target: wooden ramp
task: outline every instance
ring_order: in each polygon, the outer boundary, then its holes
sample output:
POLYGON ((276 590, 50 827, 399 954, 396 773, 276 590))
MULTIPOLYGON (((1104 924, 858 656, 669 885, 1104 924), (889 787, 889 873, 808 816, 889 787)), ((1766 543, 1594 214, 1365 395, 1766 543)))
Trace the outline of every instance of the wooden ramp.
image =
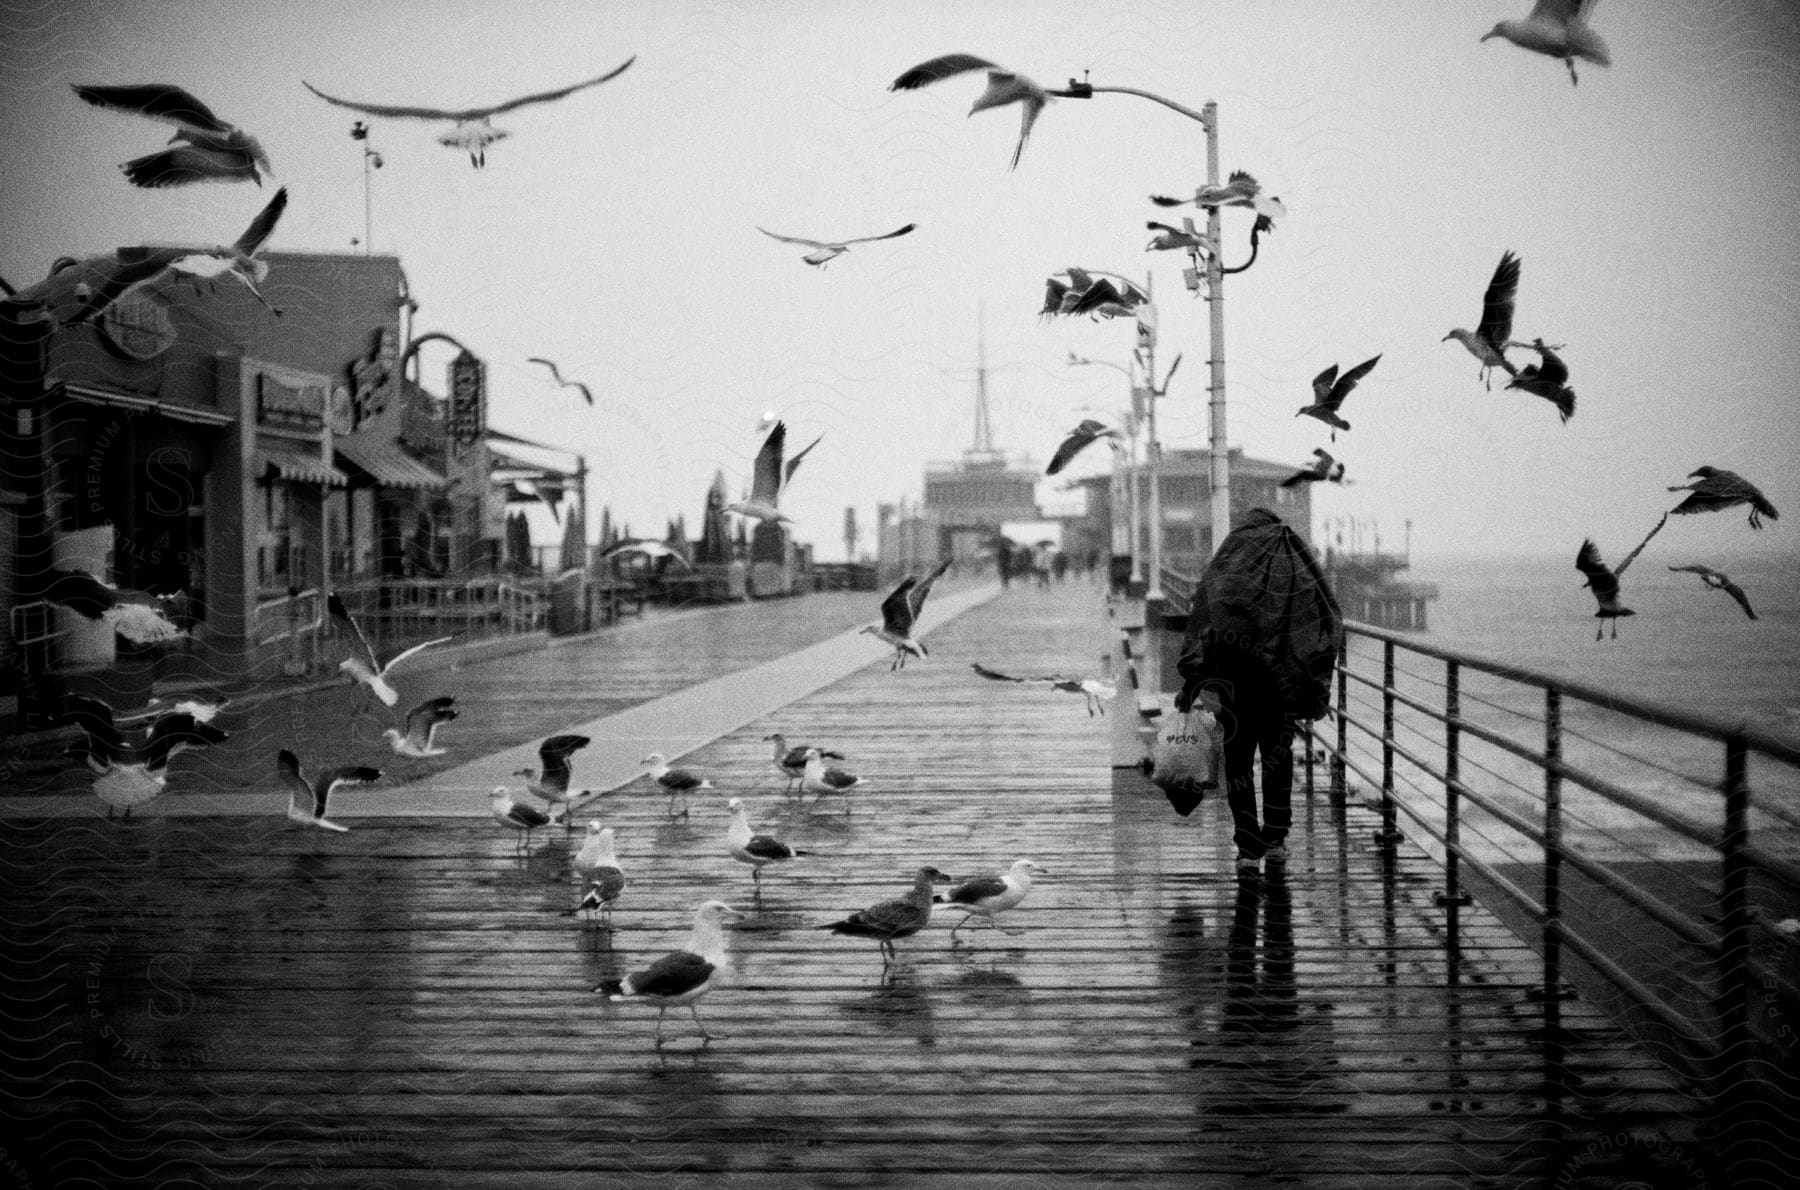
POLYGON ((1234 1184, 1572 1186, 1695 1184, 1680 1172, 1701 1155, 1697 1102, 1582 1002, 1563 1003, 1563 1032, 1547 1036, 1532 951, 1480 908, 1463 909, 1454 943, 1432 898, 1442 874, 1413 848, 1383 868, 1369 811, 1300 805, 1287 876, 1239 880, 1217 803, 1182 821, 1137 772, 1108 769, 1106 726, 1075 697, 976 678, 970 660, 1022 673, 1095 667, 1108 642, 1098 588, 1077 584, 1045 591, 1015 588, 932 633, 930 659, 894 673, 877 663, 691 754, 684 763, 711 776, 720 794, 670 822, 660 793, 641 781, 589 808, 614 827, 630 882, 608 932, 572 916, 571 837, 541 830, 523 859, 496 823, 475 819, 363 819, 331 838, 264 817, 12 822, 1 850, 11 955, 7 991, 8 1154, 36 1185, 150 1183, 345 1186, 1026 1186, 1234 1184), (814 928, 904 889, 921 863, 960 875, 1001 868, 1025 856, 1050 870, 1001 931, 940 914, 885 973, 875 945, 814 928), (683 942, 695 904, 717 896, 750 912, 733 934, 733 982, 699 1006, 718 1039, 703 1047, 685 1010, 672 1010, 658 1051, 654 1011, 591 992, 683 942), (839 748, 872 783, 843 803, 788 804, 762 738, 774 731, 839 748), (754 825, 814 854, 764 877, 761 897, 724 848, 724 794, 746 797, 754 825), (1547 1093, 1546 1043, 1566 1054, 1565 1094, 1547 1093))

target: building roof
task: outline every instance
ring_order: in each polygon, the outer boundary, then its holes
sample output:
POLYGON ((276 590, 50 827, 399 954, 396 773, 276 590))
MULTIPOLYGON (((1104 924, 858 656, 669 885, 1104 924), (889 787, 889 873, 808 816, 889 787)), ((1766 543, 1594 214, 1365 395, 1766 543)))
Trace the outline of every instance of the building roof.
POLYGON ((347 486, 348 478, 344 473, 324 462, 316 455, 276 448, 258 448, 255 453, 256 470, 259 475, 272 469, 286 480, 321 484, 333 487, 347 486))
POLYGON ((393 443, 366 436, 350 436, 336 439, 334 445, 336 454, 383 487, 419 490, 435 490, 444 488, 448 482, 446 477, 406 453, 393 443))

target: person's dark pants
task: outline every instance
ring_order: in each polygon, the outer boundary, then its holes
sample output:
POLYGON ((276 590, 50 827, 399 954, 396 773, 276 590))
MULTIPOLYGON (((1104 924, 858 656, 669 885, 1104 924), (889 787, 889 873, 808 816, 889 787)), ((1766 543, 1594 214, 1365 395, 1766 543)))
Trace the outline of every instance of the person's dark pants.
POLYGON ((1223 753, 1227 801, 1234 822, 1234 839, 1239 855, 1260 859, 1267 848, 1284 843, 1291 823, 1292 761, 1292 730, 1273 692, 1255 680, 1213 684, 1220 701, 1219 725, 1224 734, 1223 753), (1262 786, 1260 819, 1255 778, 1260 757, 1262 786))

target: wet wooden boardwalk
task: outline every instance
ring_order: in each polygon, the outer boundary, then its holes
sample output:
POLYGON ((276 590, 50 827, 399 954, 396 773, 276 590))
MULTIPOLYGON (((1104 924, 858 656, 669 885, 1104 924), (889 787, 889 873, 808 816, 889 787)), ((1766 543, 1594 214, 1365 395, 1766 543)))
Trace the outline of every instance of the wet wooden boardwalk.
POLYGON ((930 660, 893 675, 879 662, 685 758, 750 807, 755 825, 815 854, 765 876, 762 896, 726 850, 723 796, 672 822, 644 782, 598 802, 631 880, 609 932, 564 915, 574 898, 568 839, 540 831, 526 858, 485 818, 358 819, 351 834, 329 837, 265 817, 7 821, 0 862, 7 932, 5 1155, 18 1185, 609 1186, 930 1186, 1229 1185, 1692 1185, 1679 1171, 1702 1153, 1696 1101, 1591 1007, 1563 1003, 1563 1032, 1547 1036, 1533 953, 1489 914, 1470 907, 1448 946, 1436 865, 1407 845, 1384 870, 1368 810, 1301 806, 1286 878, 1238 879, 1218 804, 1182 821, 1138 774, 1109 769, 1105 725, 1067 695, 982 682, 969 660, 1027 673, 1092 666, 1109 643, 1098 588, 1077 584, 1044 592, 1015 588, 932 633, 930 660), (1017 935, 973 927, 953 946, 942 913, 885 974, 874 945, 814 928, 904 889, 921 863, 959 875, 1000 868, 1023 856, 1050 870, 1010 922, 1017 935), (702 1047, 684 1011, 669 1013, 667 1046, 652 1046, 656 1012, 590 991, 683 942, 694 905, 716 896, 750 913, 732 935, 734 981, 700 1006, 719 1039, 702 1047), (871 782, 848 808, 786 803, 762 737, 773 730, 837 746, 871 782), (1547 1040, 1566 1050, 1568 1093, 1557 1108, 1545 1092, 1547 1040))

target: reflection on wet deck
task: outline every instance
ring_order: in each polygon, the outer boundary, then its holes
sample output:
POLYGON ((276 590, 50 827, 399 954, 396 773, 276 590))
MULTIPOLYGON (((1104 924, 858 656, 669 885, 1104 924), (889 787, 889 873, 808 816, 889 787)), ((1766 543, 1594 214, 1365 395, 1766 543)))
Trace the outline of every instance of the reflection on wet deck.
POLYGON ((1439 908, 1440 869, 1405 844, 1387 858, 1369 843, 1376 814, 1319 800, 1299 808, 1287 874, 1238 879, 1219 803, 1181 820, 1137 773, 1107 768, 1106 726, 1072 698, 972 679, 971 659, 1036 673, 1093 661, 1108 645, 1095 587, 1015 590, 937 630, 930 659, 892 675, 881 662, 687 757, 726 794, 746 797, 754 825, 815 854, 764 876, 762 895, 725 851, 723 797, 672 823, 644 783, 599 803, 631 880, 609 933, 571 918, 570 839, 540 831, 527 859, 486 819, 362 820, 344 837, 289 831, 284 821, 186 819, 18 824, 5 842, 6 910, 25 969, 8 1002, 15 1091, 5 1111, 42 1142, 25 1166, 94 1178, 435 1187, 450 1182, 562 1187, 599 1173, 603 1184, 1172 1185, 1293 1178, 1311 1185, 1371 1185, 1398 1178, 1490 1185, 1693 1184, 1680 1173, 1703 1149, 1701 1110, 1675 1080, 1583 1001, 1563 1002, 1559 1032, 1547 1034, 1534 952, 1480 907, 1439 908), (1000 931, 972 922, 952 947, 944 913, 884 972, 875 945, 813 928, 903 890, 920 863, 961 875, 1000 868, 1026 856, 1050 870, 1000 931), (733 981, 699 1009, 720 1039, 700 1047, 685 1012, 670 1011, 667 1047, 652 1047, 655 1012, 589 993, 682 941, 694 904, 717 895, 751 913, 733 933, 733 981), (871 782, 849 807, 787 804, 761 738, 773 730, 839 747, 871 782))

